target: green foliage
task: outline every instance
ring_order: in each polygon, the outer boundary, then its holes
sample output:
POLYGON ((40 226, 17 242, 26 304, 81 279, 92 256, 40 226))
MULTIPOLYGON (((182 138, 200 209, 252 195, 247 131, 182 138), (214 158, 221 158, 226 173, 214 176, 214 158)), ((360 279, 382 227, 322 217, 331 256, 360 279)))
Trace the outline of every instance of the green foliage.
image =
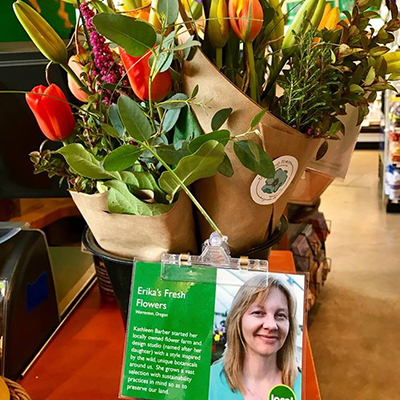
POLYGON ((127 96, 121 96, 118 100, 118 110, 122 121, 124 125, 127 132, 135 139, 141 142, 145 142, 152 136, 153 130, 151 125, 147 117, 143 112, 139 105, 132 99, 127 96))
POLYGON ((250 170, 266 178, 272 178, 275 173, 275 168, 273 163, 269 156, 265 153, 263 149, 252 141, 250 140, 242 140, 234 142, 234 150, 236 155, 243 165, 250 170), (255 150, 258 154, 256 155, 254 154, 255 150))
POLYGON ((157 6, 157 10, 159 14, 162 18, 165 18, 167 24, 173 24, 176 20, 179 14, 179 5, 178 0, 159 0, 157 6))
POLYGON ((143 152, 142 148, 133 145, 124 145, 117 148, 110 153, 104 158, 103 164, 105 171, 122 171, 132 166, 138 159, 143 152))
POLYGON ((163 204, 150 204, 140 200, 130 192, 125 183, 117 180, 114 180, 106 182, 106 186, 110 188, 108 195, 108 208, 111 213, 129 214, 136 215, 143 215, 148 216, 159 215, 169 211, 171 209, 171 205, 163 204))
POLYGON ((58 150, 58 153, 62 155, 65 159, 71 168, 74 172, 87 178, 96 179, 112 179, 118 176, 118 173, 108 172, 102 167, 100 162, 92 153, 85 149, 82 145, 77 143, 73 143, 65 146, 58 150))
POLYGON ((140 57, 148 50, 153 48, 156 43, 156 33, 153 27, 145 21, 136 19, 119 14, 101 13, 94 16, 93 21, 97 31, 120 46, 125 49, 127 53, 135 57, 140 57))
POLYGON ((285 92, 278 102, 280 119, 301 132, 313 136, 325 136, 328 128, 326 120, 333 110, 332 96, 339 91, 341 74, 332 64, 331 45, 324 43, 315 43, 314 39, 317 34, 315 30, 309 30, 295 35, 296 50, 291 61, 291 68, 285 71, 279 82, 285 92))
MULTIPOLYGON (((214 140, 210 140, 203 144, 195 153, 185 157, 180 160, 177 166, 173 171, 176 176, 187 186, 199 179, 212 176, 217 172, 219 166, 223 160, 224 156, 224 146, 220 143, 214 140)), ((164 171, 159 180, 159 185, 164 191, 170 195, 170 200, 172 203, 175 193, 179 190, 180 185, 170 171, 164 171)))
POLYGON ((231 108, 225 108, 227 109, 222 109, 216 112, 211 121, 211 129, 214 131, 218 130, 221 126, 225 123, 232 113, 233 109, 231 108))
POLYGON ((231 162, 226 153, 222 162, 218 168, 218 172, 227 177, 229 177, 233 176, 234 172, 234 170, 231 162))
POLYGON ((222 144, 225 147, 229 141, 230 137, 230 132, 227 130, 220 130, 218 131, 213 132, 203 135, 199 136, 190 142, 189 146, 189 150, 193 153, 197 151, 203 144, 204 143, 211 140, 215 140, 222 144))

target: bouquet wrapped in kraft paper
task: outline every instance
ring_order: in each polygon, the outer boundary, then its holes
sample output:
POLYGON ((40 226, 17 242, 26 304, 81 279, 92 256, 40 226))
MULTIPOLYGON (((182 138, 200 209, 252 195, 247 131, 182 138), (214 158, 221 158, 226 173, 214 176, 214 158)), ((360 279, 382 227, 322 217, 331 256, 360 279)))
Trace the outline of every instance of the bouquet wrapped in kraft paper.
MULTIPOLYGON (((226 159, 216 176, 195 183, 195 194, 223 233, 227 235, 233 253, 239 254, 263 243, 277 224, 295 186, 311 159, 321 159, 329 149, 329 143, 341 140, 340 132, 346 133, 343 121, 349 105, 357 109, 357 127, 368 113, 368 103, 375 100, 377 91, 392 88, 388 81, 398 79, 399 52, 390 53, 386 44, 394 40, 393 33, 400 28, 396 5, 390 4, 390 13, 379 33, 373 29, 369 20, 379 15, 369 10, 373 0, 362 0, 355 2, 352 12, 345 12, 346 18, 341 19, 340 10, 324 0, 305 0, 295 6, 296 15, 285 33, 285 21, 280 2, 275 0, 229 0, 203 2, 205 22, 199 16, 199 23, 193 25, 194 15, 183 16, 189 30, 201 32, 202 52, 197 51, 192 61, 185 64, 183 79, 186 93, 192 93, 199 84, 198 97, 203 105, 194 110, 202 128, 209 128, 210 118, 212 128, 222 126, 217 123, 221 116, 216 110, 232 111, 225 125, 231 132, 227 153, 231 163, 226 159), (253 172, 247 171, 238 163, 238 159, 253 172), (264 167, 272 160, 272 170, 264 167)), ((202 239, 206 238, 210 230, 204 222, 200 223, 202 239)), ((340 164, 346 159, 338 157, 340 164)), ((348 151, 341 146, 338 151, 348 151)))
POLYGON ((193 39, 178 42, 178 33, 183 23, 177 22, 179 10, 178 1, 160 0, 150 15, 142 9, 127 12, 118 9, 111 0, 106 7, 101 2, 83 1, 76 5, 80 14, 75 31, 76 37, 67 46, 40 14, 27 4, 19 0, 13 4, 15 13, 34 43, 49 61, 60 65, 68 72, 70 92, 83 103, 78 107, 69 103, 63 91, 54 84, 36 86, 26 94, 26 99, 46 139, 38 150, 30 154, 36 173, 45 172, 51 177, 56 176, 67 183, 70 193, 100 246, 112 255, 148 261, 159 261, 163 253, 197 252, 193 208, 195 204, 218 233, 218 228, 201 207, 188 187, 196 180, 214 175, 225 156, 225 147, 229 138, 229 132, 225 130, 214 139, 201 130, 190 108, 196 95, 187 96, 180 92, 180 74, 173 74, 172 70, 180 72, 182 60, 188 58, 190 49, 201 44, 193 39), (50 149, 46 148, 49 141, 55 142, 50 149), (76 54, 67 59, 69 51, 76 54))
MULTIPOLYGON (((271 184, 270 194, 265 188, 265 196, 256 193, 255 186, 260 181, 259 187, 265 187, 269 182, 243 166, 234 153, 232 142, 227 145, 226 152, 232 164, 234 173, 230 178, 219 173, 211 177, 197 181, 193 186, 195 195, 210 216, 223 233, 228 236, 228 243, 233 254, 237 255, 265 242, 280 220, 292 192, 310 160, 314 157, 321 143, 320 139, 310 138, 287 125, 267 111, 255 128, 261 132, 261 137, 253 133, 246 136, 263 147, 265 151, 274 161, 277 176, 268 180, 271 184), (284 182, 279 181, 279 171, 286 173, 284 182)), ((208 129, 213 116, 219 109, 232 108, 232 113, 225 124, 233 136, 240 135, 248 131, 254 117, 263 109, 222 75, 202 52, 197 50, 193 59, 184 66, 183 82, 186 93, 190 93, 199 82, 207 82, 200 85, 198 96, 207 106, 194 109, 197 118, 203 129, 208 129)), ((199 214, 199 227, 202 241, 208 237, 212 228, 199 214)))
POLYGON ((108 193, 90 195, 71 191, 71 196, 100 246, 105 250, 117 256, 145 261, 155 262, 160 260, 163 253, 178 253, 187 252, 196 253, 197 249, 193 214, 191 201, 185 193, 180 193, 179 198, 170 210, 160 215, 151 216, 115 214, 108 212, 107 201, 108 193))

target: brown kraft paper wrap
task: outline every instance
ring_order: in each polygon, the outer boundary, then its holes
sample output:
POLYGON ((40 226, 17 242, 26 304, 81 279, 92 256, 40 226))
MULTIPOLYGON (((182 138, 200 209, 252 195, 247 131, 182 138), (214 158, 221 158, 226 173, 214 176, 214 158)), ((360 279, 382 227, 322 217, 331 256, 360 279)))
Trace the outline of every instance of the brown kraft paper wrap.
POLYGON ((361 124, 356 126, 358 110, 355 106, 347 105, 346 110, 347 114, 337 118, 345 125, 345 135, 340 131, 338 135, 341 140, 330 140, 327 153, 318 161, 314 159, 310 161, 307 167, 320 173, 337 178, 345 178, 348 170, 355 147, 357 143, 358 137, 361 130, 361 124))
POLYGON ((145 261, 155 262, 160 260, 163 253, 197 252, 192 204, 190 200, 185 193, 181 192, 177 201, 171 210, 161 215, 150 216, 119 214, 109 213, 107 207, 107 193, 90 195, 70 191, 71 196, 87 223, 99 245, 105 250, 115 255, 145 261))
MULTIPOLYGON (((266 241, 270 232, 270 220, 273 228, 277 225, 293 190, 311 158, 314 157, 322 141, 308 138, 267 112, 257 127, 262 134, 266 153, 273 159, 286 155, 295 157, 298 162, 298 167, 295 177, 284 193, 271 205, 260 205, 254 202, 250 193, 250 188, 256 174, 242 166, 234 153, 232 143, 228 145, 226 150, 234 169, 234 175, 229 178, 218 173, 213 177, 200 180, 193 185, 196 197, 223 233, 228 236, 228 241, 233 255, 238 255, 266 241)), ((231 107, 234 111, 225 126, 234 135, 242 134, 248 130, 252 120, 262 109, 219 72, 201 51, 197 50, 193 59, 185 64, 183 76, 184 82, 184 91, 189 95, 196 85, 200 85, 197 99, 203 103, 206 107, 194 107, 194 111, 203 129, 207 132, 211 132, 211 119, 216 112, 221 109, 231 107)), ((199 216, 199 226, 202 241, 207 239, 212 229, 202 216, 199 216)), ((257 136, 253 134, 252 138, 260 142, 257 136)))

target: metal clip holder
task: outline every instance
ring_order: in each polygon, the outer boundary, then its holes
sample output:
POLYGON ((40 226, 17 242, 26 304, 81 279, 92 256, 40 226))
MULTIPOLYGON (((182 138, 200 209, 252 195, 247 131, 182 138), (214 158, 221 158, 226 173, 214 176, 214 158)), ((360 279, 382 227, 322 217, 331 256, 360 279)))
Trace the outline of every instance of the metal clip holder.
POLYGON ((224 269, 257 271, 264 272, 268 272, 268 260, 250 259, 246 256, 242 256, 238 258, 231 257, 227 241, 227 236, 220 236, 217 232, 213 232, 208 239, 203 243, 201 255, 191 255, 187 253, 179 254, 163 254, 161 258, 161 264, 162 278, 165 280, 173 280, 197 282, 201 281, 204 283, 211 282, 216 278, 213 278, 215 274, 211 269, 219 268, 224 269), (204 268, 210 269, 210 273, 204 272, 204 268), (196 267, 200 267, 201 271, 196 267))

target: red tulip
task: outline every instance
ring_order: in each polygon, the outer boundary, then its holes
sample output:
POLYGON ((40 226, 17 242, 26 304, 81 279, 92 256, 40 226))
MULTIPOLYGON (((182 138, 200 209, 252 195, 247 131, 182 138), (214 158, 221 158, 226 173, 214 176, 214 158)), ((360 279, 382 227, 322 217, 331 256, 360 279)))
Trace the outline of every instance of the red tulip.
POLYGON ((236 36, 244 42, 248 43, 253 41, 261 31, 263 24, 263 10, 259 0, 229 0, 229 18, 230 24, 236 36))
POLYGON ((65 95, 57 85, 52 84, 48 87, 41 85, 34 87, 31 91, 32 93, 26 93, 26 100, 36 119, 44 135, 49 139, 54 141, 65 140, 73 133, 75 122, 70 106, 66 101, 65 95), (64 101, 60 101, 55 98, 60 99, 64 101))
MULTIPOLYGON (((143 100, 149 100, 149 78, 151 69, 148 63, 152 51, 148 51, 146 55, 142 57, 134 57, 130 55, 123 49, 119 47, 121 58, 132 88, 136 96, 143 100)), ((169 92, 172 86, 171 70, 168 70, 157 74, 153 80, 151 88, 151 95, 152 101, 161 101, 169 92)))

